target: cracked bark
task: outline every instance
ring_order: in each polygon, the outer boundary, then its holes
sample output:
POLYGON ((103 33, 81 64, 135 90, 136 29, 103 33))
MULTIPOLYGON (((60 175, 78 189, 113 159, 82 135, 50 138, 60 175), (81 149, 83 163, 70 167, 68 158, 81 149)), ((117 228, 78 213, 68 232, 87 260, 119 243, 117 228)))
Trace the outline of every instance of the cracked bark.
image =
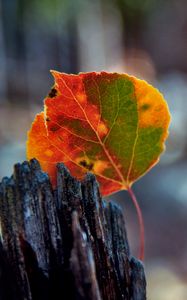
POLYGON ((15 165, 14 174, 9 178, 4 178, 0 185, 0 213, 2 236, 2 242, 0 246, 0 299, 29 300, 56 299, 75 300, 146 300, 146 282, 142 263, 130 255, 124 219, 121 209, 115 203, 102 200, 94 174, 88 173, 83 181, 81 182, 72 177, 66 167, 62 164, 57 164, 57 188, 53 189, 47 174, 41 171, 39 163, 34 159, 29 162, 15 165))

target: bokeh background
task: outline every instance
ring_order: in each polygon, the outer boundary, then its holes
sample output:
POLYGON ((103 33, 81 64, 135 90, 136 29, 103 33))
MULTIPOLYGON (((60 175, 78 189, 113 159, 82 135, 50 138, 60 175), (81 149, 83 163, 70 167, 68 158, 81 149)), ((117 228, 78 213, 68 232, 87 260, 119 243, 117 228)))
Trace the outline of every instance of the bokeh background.
MULTIPOLYGON (((49 71, 51 69, 71 73, 103 70, 129 73, 144 79, 156 86, 162 91, 168 102, 172 115, 172 122, 170 128, 170 136, 167 142, 167 149, 159 164, 135 184, 134 188, 144 215, 146 236, 146 250, 145 267, 147 276, 148 292, 148 300, 187 300, 187 144, 187 0, 181 0, 31 0, 0 0, 0 177, 11 174, 14 162, 25 160, 25 147, 26 135, 35 114, 41 110, 43 105, 42 101, 54 83, 49 71)), ((135 210, 126 192, 111 196, 124 208, 125 217, 127 221, 128 233, 132 254, 137 256, 139 239, 137 218, 135 210)))

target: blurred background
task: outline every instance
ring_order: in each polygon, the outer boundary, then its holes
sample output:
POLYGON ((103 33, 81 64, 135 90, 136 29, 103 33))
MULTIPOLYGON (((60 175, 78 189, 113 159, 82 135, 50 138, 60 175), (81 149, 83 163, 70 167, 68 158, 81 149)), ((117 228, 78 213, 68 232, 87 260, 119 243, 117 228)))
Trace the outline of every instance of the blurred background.
MULTIPOLYGON (((162 155, 161 162, 133 186, 144 215, 146 239, 146 250, 145 267, 147 276, 148 292, 148 300, 187 300, 187 239, 186 235, 187 223, 187 0, 48 0, 0 0, 0 177, 11 175, 14 162, 25 160, 25 144, 27 132, 36 112, 41 112, 43 105, 43 100, 53 84, 53 79, 49 72, 50 69, 71 73, 106 70, 107 71, 126 72, 146 80, 159 88, 163 93, 168 102, 172 115, 172 122, 170 128, 170 136, 167 142, 167 151, 162 155)), ((137 256, 139 241, 137 217, 135 210, 126 192, 111 196, 124 208, 125 217, 127 221, 128 233, 132 254, 137 256)))

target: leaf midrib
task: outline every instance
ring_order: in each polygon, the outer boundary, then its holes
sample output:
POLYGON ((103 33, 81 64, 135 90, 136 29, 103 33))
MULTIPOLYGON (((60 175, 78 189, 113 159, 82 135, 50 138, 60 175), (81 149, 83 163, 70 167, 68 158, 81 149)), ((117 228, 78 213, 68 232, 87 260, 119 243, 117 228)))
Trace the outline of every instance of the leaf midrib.
MULTIPOLYGON (((72 91, 68 86, 63 78, 60 78, 60 79, 71 94, 73 98, 76 102, 78 106, 79 106, 83 113, 87 122, 91 128, 95 133, 97 137, 99 142, 103 149, 111 164, 115 170, 117 174, 121 180, 122 181, 116 181, 119 183, 125 188, 127 187, 125 179, 123 175, 119 169, 117 167, 110 154, 103 143, 98 134, 98 133, 92 125, 89 120, 87 115, 85 111, 81 105, 72 91)), ((109 181, 111 179, 107 177, 106 177, 109 181)), ((84 88, 85 90, 85 87, 84 88)))

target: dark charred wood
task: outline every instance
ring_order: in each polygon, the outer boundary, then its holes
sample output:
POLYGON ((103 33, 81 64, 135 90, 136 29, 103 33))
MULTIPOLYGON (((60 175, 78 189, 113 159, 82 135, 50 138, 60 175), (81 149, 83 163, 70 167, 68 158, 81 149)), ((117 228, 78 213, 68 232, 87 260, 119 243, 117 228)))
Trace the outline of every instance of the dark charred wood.
POLYGON ((41 171, 39 163, 34 159, 29 162, 15 165, 13 177, 4 178, 0 185, 0 214, 2 237, 2 242, 0 246, 0 299, 5 300, 37 300, 50 299, 81 300, 146 300, 146 284, 143 266, 141 262, 131 257, 127 237, 124 218, 121 210, 115 203, 106 201, 101 198, 98 184, 93 174, 88 173, 83 181, 81 182, 72 177, 66 167, 62 164, 57 164, 57 188, 53 189, 47 174, 41 171))

